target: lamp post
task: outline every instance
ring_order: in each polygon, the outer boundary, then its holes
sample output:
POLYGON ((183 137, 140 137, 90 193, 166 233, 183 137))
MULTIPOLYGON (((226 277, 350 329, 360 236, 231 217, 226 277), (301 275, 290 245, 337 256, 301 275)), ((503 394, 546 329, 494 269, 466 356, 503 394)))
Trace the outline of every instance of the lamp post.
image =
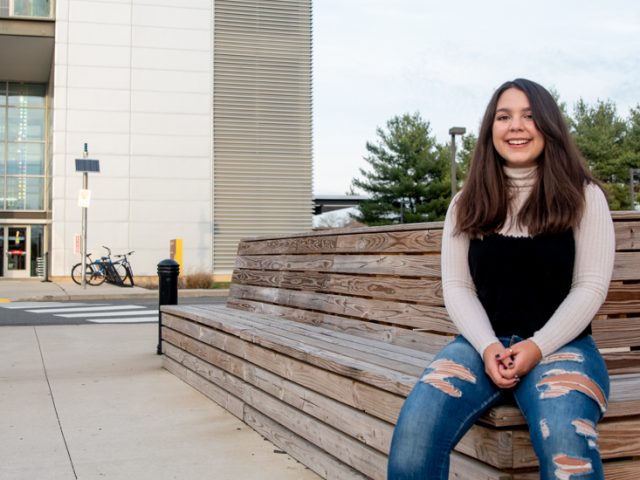
POLYGON ((452 200, 456 192, 457 188, 456 173, 456 149, 455 136, 458 135, 463 136, 466 132, 466 127, 452 127, 449 129, 449 133, 451 136, 451 194, 452 200))
POLYGON ((75 159, 76 172, 82 172, 83 178, 82 188, 79 193, 78 204, 82 211, 82 243, 81 247, 82 263, 81 287, 86 290, 87 251, 87 214, 90 201, 90 192, 88 189, 88 172, 99 172, 99 160, 88 158, 88 145, 84 142, 83 155, 82 159, 75 159))

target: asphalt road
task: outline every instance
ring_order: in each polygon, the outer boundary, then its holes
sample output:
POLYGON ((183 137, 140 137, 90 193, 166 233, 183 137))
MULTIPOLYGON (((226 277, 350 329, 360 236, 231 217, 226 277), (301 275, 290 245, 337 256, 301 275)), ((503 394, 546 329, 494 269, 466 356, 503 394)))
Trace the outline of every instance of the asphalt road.
MULTIPOLYGON (((157 322, 158 314, 158 306, 157 299, 152 299, 102 300, 45 302, 20 302, 0 303, 0 326, 72 325, 79 324, 130 323, 146 323, 157 322)), ((179 304, 222 304, 226 302, 226 297, 190 297, 179 299, 179 304)))

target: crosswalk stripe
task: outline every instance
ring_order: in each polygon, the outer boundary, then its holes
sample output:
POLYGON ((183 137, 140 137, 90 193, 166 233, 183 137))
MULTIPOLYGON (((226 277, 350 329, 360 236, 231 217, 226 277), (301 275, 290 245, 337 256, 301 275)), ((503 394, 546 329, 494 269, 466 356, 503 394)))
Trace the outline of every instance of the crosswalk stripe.
POLYGON ((117 305, 117 306, 101 304, 100 306, 89 306, 66 308, 49 308, 33 310, 25 310, 26 312, 33 313, 69 313, 84 312, 107 311, 127 310, 147 308, 143 306, 131 305, 117 305))
POLYGON ((145 310, 144 311, 108 312, 84 313, 57 314, 55 316, 59 317, 68 318, 89 318, 112 317, 116 317, 125 315, 129 316, 134 315, 138 316, 158 314, 158 310, 145 310))
POLYGON ((94 323, 130 323, 145 322, 149 322, 149 323, 158 321, 158 316, 152 317, 139 317, 117 318, 113 318, 107 319, 103 318, 95 319, 88 319, 87 321, 94 323))
POLYGON ((87 305, 89 304, 84 303, 76 303, 54 302, 13 302, 6 304, 1 304, 0 308, 11 309, 43 308, 56 307, 62 306, 69 307, 87 305))

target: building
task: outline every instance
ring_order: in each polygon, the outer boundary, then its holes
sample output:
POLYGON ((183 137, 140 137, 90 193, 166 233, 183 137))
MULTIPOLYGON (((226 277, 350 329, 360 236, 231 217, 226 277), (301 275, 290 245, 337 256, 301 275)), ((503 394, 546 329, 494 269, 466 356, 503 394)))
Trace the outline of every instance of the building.
POLYGON ((89 157, 100 160, 100 173, 89 173, 88 250, 98 257, 106 244, 116 253, 135 250, 132 260, 135 275, 155 275, 158 261, 169 256, 170 239, 183 239, 183 271, 207 271, 223 278, 231 273, 238 239, 249 236, 303 231, 311 228, 312 210, 311 146, 312 130, 311 0, 90 0, 0 0, 0 237, 1 261, 0 275, 7 277, 35 277, 37 258, 47 256, 50 276, 68 276, 72 265, 80 261, 77 245, 83 215, 77 201, 83 175, 75 171, 75 158, 81 158, 84 143, 88 143, 89 157))

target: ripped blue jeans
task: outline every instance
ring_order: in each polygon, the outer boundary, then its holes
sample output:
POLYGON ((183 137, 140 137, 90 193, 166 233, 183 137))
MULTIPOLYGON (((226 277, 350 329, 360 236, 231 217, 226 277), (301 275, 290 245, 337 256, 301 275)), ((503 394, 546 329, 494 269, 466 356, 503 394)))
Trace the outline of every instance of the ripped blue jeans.
MULTIPOLYGON (((533 446, 540 462, 540 479, 583 480, 605 479, 597 441, 596 425, 604 413, 609 392, 609 379, 606 366, 591 336, 575 340, 545 358, 511 390, 503 390, 496 386, 484 372, 484 364, 479 354, 462 336, 458 336, 435 357, 404 403, 394 431, 388 462, 388 480, 412 479, 447 480, 449 476, 449 454, 466 432, 485 411, 512 394, 528 423, 533 446)), ((518 337, 501 337, 500 341, 506 346, 521 341, 518 337)))

